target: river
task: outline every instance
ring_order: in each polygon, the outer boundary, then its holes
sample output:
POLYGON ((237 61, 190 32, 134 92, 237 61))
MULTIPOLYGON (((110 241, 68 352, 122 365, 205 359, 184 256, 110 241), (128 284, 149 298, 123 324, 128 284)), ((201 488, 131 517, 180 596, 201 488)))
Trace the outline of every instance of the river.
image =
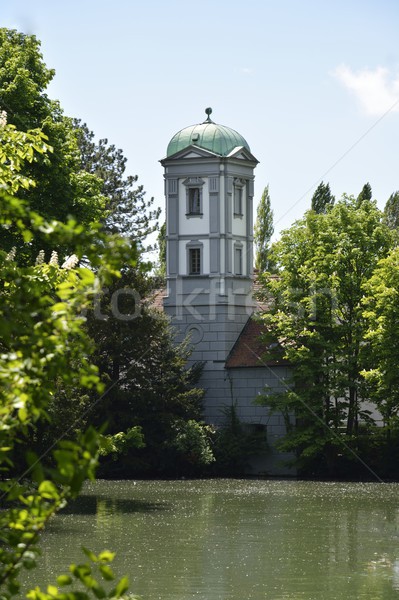
POLYGON ((99 481, 87 484, 80 499, 52 521, 42 540, 43 553, 39 568, 28 573, 28 585, 54 583, 56 575, 66 571, 70 562, 84 562, 81 545, 97 552, 106 549, 116 551, 114 569, 118 576, 129 575, 131 590, 146 600, 264 600, 381 600, 398 599, 399 592, 399 484, 363 483, 336 483, 256 480, 192 480, 186 481, 99 481))

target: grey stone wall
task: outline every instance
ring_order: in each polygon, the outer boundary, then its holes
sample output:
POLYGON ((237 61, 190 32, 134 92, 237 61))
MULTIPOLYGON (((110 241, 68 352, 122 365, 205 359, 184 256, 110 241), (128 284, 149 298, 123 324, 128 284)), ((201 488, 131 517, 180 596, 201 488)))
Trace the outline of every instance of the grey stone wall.
POLYGON ((258 395, 264 392, 265 386, 275 389, 285 389, 285 381, 289 376, 289 369, 285 367, 251 367, 215 370, 215 365, 207 363, 204 368, 201 380, 199 385, 205 389, 204 417, 207 422, 217 426, 222 426, 225 418, 223 413, 223 409, 234 404, 241 422, 250 426, 259 425, 265 426, 265 433, 270 449, 269 453, 255 458, 251 462, 250 474, 257 475, 287 476, 294 476, 296 471, 285 466, 283 462, 292 457, 292 455, 281 453, 275 447, 276 441, 285 434, 285 428, 282 416, 277 414, 272 415, 267 407, 254 405, 254 401, 258 395))
POLYGON ((190 308, 165 305, 164 310, 170 316, 176 332, 176 341, 181 342, 186 336, 190 336, 192 344, 191 362, 203 361, 208 363, 208 369, 222 369, 229 353, 248 319, 248 310, 246 306, 235 306, 232 314, 232 307, 228 305, 218 305, 211 307, 211 315, 209 305, 196 305, 194 315, 190 308))

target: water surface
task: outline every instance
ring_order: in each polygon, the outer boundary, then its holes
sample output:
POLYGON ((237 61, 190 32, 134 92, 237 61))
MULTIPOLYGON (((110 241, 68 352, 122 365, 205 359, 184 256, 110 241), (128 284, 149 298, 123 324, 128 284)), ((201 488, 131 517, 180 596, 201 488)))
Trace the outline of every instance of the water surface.
POLYGON ((55 518, 43 538, 42 566, 30 574, 30 584, 54 582, 55 576, 66 571, 69 563, 85 561, 80 549, 83 544, 96 552, 106 549, 116 550, 115 569, 119 576, 128 574, 131 584, 131 591, 141 595, 144 600, 264 600, 353 600, 390 600, 399 596, 399 484, 323 483, 290 481, 207 480, 203 481, 100 481, 87 485, 81 498, 71 509, 55 518))

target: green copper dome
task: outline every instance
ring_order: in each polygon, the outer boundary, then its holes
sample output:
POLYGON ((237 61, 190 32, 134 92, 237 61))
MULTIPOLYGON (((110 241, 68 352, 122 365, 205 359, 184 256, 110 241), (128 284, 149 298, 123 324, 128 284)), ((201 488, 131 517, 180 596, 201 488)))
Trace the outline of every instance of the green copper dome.
POLYGON ((221 156, 227 156, 234 148, 243 146, 250 151, 250 147, 244 138, 236 131, 228 127, 214 123, 210 118, 213 109, 207 108, 205 112, 209 116, 203 123, 194 125, 187 127, 176 133, 168 144, 167 153, 167 157, 171 156, 189 146, 194 145, 212 152, 221 156))

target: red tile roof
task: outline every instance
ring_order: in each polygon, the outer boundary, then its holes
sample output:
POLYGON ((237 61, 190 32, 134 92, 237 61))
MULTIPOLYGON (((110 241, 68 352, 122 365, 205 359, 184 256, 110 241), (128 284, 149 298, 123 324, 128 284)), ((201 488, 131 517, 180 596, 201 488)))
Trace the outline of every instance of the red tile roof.
POLYGON ((254 367, 275 366, 287 364, 282 361, 274 360, 266 360, 263 358, 267 349, 264 338, 262 341, 262 335, 267 333, 266 326, 255 316, 251 316, 248 320, 241 333, 234 345, 227 358, 225 368, 254 367))
POLYGON ((226 368, 243 367, 253 367, 264 366, 261 358, 264 352, 264 345, 261 343, 260 338, 261 333, 265 331, 263 324, 251 317, 250 317, 247 322, 229 354, 229 355, 226 361, 226 368))
POLYGON ((163 300, 166 295, 166 288, 159 288, 155 290, 149 295, 148 302, 149 306, 158 310, 162 312, 163 310, 163 300))

